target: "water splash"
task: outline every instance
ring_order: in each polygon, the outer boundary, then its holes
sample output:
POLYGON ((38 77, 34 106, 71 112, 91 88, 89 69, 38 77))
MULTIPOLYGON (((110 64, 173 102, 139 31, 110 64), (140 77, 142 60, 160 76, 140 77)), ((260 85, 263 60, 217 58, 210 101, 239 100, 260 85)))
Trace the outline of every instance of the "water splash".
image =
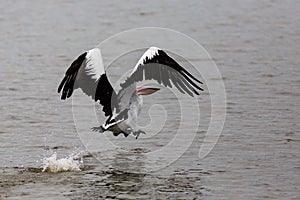
POLYGON ((81 153, 73 154, 72 154, 64 158, 57 159, 57 154, 55 151, 50 157, 44 158, 42 159, 43 168, 42 172, 52 172, 54 173, 72 171, 81 171, 81 167, 83 166, 83 159, 79 157, 79 154, 81 153))

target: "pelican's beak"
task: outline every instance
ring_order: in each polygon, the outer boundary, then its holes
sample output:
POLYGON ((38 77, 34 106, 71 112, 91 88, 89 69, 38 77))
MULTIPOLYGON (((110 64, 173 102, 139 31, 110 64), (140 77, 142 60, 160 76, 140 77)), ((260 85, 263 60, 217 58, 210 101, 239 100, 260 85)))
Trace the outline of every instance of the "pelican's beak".
POLYGON ((153 93, 161 89, 159 88, 152 87, 146 86, 138 86, 136 89, 138 95, 148 95, 153 93))

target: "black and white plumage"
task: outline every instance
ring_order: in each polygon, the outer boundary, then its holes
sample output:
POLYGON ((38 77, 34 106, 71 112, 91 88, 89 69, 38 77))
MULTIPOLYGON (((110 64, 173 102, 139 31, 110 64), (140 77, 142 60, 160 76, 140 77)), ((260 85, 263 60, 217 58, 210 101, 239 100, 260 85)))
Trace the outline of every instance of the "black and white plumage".
POLYGON ((84 93, 103 106, 103 111, 108 120, 101 126, 93 129, 100 132, 111 131, 116 136, 122 133, 127 137, 131 133, 137 137, 144 131, 136 130, 135 123, 142 107, 142 100, 141 95, 151 94, 160 89, 158 88, 141 86, 137 87, 137 83, 146 80, 154 80, 162 86, 169 87, 175 86, 180 92, 185 93, 191 96, 198 95, 203 89, 198 85, 203 83, 196 78, 181 66, 164 51, 156 47, 151 47, 144 53, 136 65, 128 78, 120 85, 121 89, 117 92, 112 87, 107 77, 103 64, 100 49, 95 48, 81 54, 71 65, 66 72, 65 75, 58 88, 58 93, 62 92, 61 99, 64 100, 70 97, 75 89, 81 88, 84 93))

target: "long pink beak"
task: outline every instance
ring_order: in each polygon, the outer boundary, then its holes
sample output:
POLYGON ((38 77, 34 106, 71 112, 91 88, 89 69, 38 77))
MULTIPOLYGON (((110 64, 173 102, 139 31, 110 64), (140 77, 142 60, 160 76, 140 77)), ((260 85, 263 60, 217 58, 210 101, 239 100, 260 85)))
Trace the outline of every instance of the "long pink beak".
POLYGON ((161 89, 159 88, 150 87, 144 86, 139 86, 135 89, 137 90, 137 94, 140 95, 148 95, 153 93, 161 89))

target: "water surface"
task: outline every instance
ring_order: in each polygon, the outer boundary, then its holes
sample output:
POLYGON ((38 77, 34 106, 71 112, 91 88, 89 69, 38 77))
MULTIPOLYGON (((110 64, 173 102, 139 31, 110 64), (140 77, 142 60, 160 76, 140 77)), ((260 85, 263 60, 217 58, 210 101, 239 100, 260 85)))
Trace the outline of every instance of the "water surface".
MULTIPOLYGON (((204 2, 192 1, 152 1, 146 2, 132 1, 120 3, 93 1, 86 2, 64 1, 57 2, 45 1, 32 1, 2 2, 0 18, 0 67, 1 128, 0 133, 0 197, 10 199, 52 199, 56 197, 63 199, 145 198, 172 199, 176 198, 191 199, 298 199, 300 180, 299 148, 300 82, 300 23, 300 6, 298 1, 239 1, 231 0, 226 2, 208 1, 204 2), (192 37, 206 48, 218 66, 222 74, 226 89, 228 105, 225 126, 217 145, 205 159, 198 159, 198 153, 210 116, 208 108, 201 113, 203 120, 193 144, 183 156, 170 166, 155 173, 146 173, 142 170, 147 164, 143 156, 146 152, 164 145, 166 140, 163 136, 149 140, 139 140, 129 139, 128 144, 136 144, 128 153, 117 152, 112 159, 108 160, 109 166, 104 168, 89 153, 82 144, 76 131, 73 119, 71 102, 61 102, 56 90, 64 72, 74 58, 84 50, 92 48, 111 35, 125 30, 145 26, 155 26, 175 29, 192 37), (80 151, 85 164, 80 172, 42 173, 42 159, 51 156, 55 151, 61 158, 80 151)), ((209 95, 205 92, 200 99, 204 108, 209 101, 209 95)), ((171 132, 176 125, 176 121, 167 128, 171 132)), ((121 138, 116 140, 124 145, 127 141, 121 138)), ((86 107, 79 107, 84 114, 86 107)))

